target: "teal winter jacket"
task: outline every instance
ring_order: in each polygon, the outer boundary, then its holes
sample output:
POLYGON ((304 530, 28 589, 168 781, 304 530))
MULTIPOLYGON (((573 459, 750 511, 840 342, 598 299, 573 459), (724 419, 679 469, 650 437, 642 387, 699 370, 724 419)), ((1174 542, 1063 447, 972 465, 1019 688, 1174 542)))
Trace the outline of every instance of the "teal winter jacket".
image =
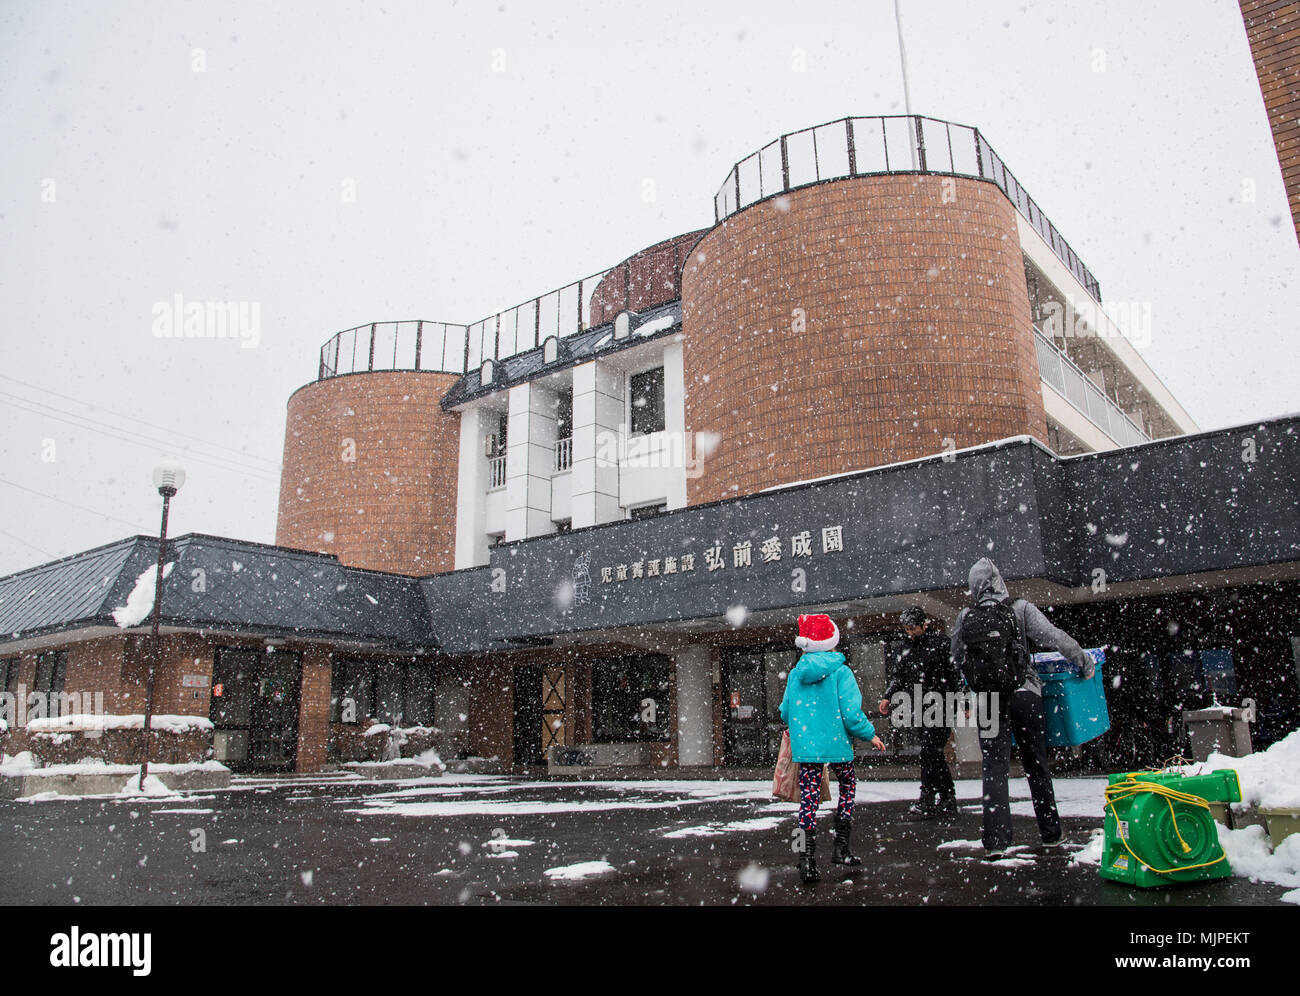
POLYGON ((861 692, 843 654, 835 650, 803 654, 788 676, 785 694, 780 707, 780 716, 789 729, 793 761, 808 763, 832 763, 852 761, 854 754, 850 736, 869 741, 875 736, 875 730, 862 708, 861 692))

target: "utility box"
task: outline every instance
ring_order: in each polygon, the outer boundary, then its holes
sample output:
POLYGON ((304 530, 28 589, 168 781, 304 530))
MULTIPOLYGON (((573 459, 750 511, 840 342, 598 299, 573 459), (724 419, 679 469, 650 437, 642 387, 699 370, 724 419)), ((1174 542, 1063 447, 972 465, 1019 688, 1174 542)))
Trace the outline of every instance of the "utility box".
POLYGON ((1233 757, 1243 757, 1252 754, 1252 747, 1249 726, 1250 710, 1223 706, 1216 706, 1204 709, 1183 711, 1183 719, 1189 735, 1193 757, 1196 761, 1206 761, 1213 752, 1233 757))

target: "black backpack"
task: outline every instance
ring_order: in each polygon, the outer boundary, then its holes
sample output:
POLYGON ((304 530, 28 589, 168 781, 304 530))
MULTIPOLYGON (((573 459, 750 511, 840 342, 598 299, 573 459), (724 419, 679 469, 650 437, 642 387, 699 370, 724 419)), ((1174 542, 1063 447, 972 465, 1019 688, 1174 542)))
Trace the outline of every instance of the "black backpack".
POLYGON ((964 675, 970 688, 977 692, 1012 693, 1025 681, 1022 670, 1021 649, 1014 610, 1008 602, 984 602, 971 608, 962 621, 961 636, 966 648, 964 675))

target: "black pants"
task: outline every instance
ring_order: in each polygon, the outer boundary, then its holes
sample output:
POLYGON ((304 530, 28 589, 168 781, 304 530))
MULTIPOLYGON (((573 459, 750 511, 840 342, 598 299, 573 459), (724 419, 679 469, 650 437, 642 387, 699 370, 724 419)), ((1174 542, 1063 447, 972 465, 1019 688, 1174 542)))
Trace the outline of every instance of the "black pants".
POLYGON ((921 751, 920 756, 921 780, 920 801, 924 804, 933 802, 937 794, 940 805, 955 797, 955 788, 944 752, 947 743, 951 734, 950 727, 927 727, 920 730, 921 751))
POLYGON ((994 737, 981 737, 983 788, 983 844, 986 850, 1005 850, 1013 840, 1008 785, 1011 737, 1014 733, 1029 785, 1042 842, 1053 842, 1060 839, 1061 829, 1047 757, 1044 711, 1041 696, 1031 691, 1020 690, 1009 696, 1000 696, 998 734, 994 737))

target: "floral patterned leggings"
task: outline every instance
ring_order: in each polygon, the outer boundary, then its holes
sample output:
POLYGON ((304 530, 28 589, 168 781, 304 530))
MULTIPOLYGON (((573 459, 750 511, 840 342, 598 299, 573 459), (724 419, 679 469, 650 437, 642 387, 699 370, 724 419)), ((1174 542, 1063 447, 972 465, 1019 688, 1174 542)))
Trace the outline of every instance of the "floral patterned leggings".
MULTIPOLYGON (((821 763, 799 763, 800 807, 798 825, 809 830, 814 829, 816 824, 816 812, 820 801, 821 763)), ((844 819, 852 818, 856 789, 856 775, 852 762, 842 762, 828 765, 837 778, 839 789, 837 812, 844 819)))

